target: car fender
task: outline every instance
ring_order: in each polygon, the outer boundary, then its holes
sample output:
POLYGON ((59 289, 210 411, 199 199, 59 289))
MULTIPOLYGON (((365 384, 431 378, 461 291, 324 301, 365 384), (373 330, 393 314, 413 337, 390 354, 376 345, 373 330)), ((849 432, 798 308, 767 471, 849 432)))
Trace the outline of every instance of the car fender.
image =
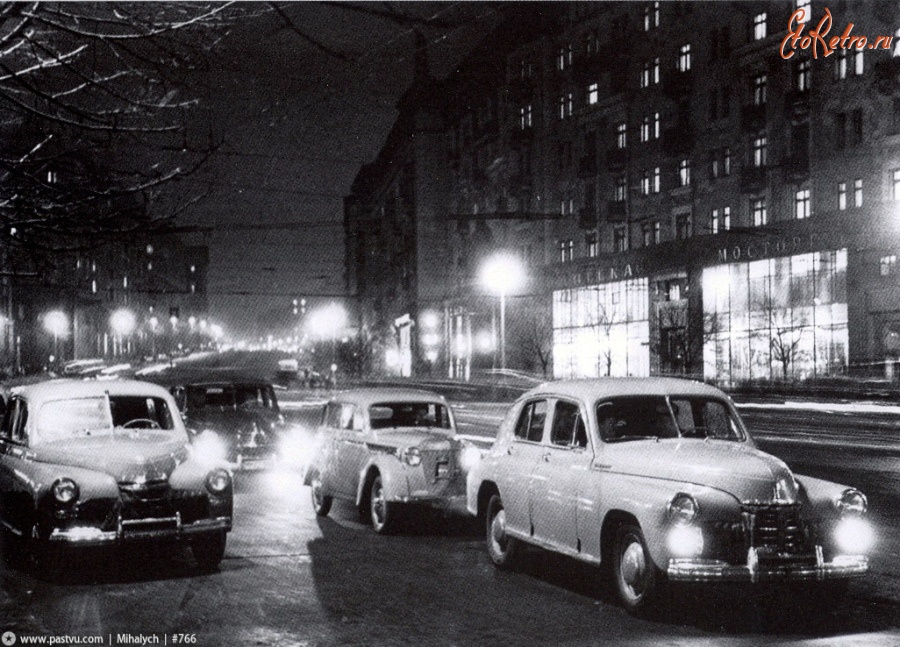
POLYGON ((794 475, 801 488, 801 492, 806 496, 812 513, 811 517, 819 520, 834 519, 840 516, 840 512, 837 506, 837 502, 841 496, 850 486, 835 483, 803 475, 794 475))
POLYGON ((371 481, 371 476, 376 470, 380 475, 386 500, 393 501, 403 500, 409 496, 409 489, 407 480, 404 473, 405 466, 396 455, 385 452, 380 452, 369 456, 364 467, 360 470, 355 504, 360 505, 364 498, 371 481))
POLYGON ((33 462, 27 467, 15 470, 16 477, 31 493, 36 504, 48 493, 53 483, 62 478, 71 478, 79 488, 79 502, 97 499, 118 498, 119 494, 118 484, 113 477, 105 473, 78 467, 57 465, 46 463, 33 462))
MULTIPOLYGON (((600 545, 602 553, 603 525, 615 515, 626 514, 636 519, 644 535, 651 557, 659 569, 666 570, 671 555, 667 546, 667 536, 670 525, 667 513, 668 504, 677 493, 685 493, 694 497, 700 509, 699 514, 704 523, 719 521, 740 521, 740 505, 737 499, 727 492, 705 486, 684 482, 679 482, 637 475, 604 473, 596 490, 600 502, 598 519, 602 520, 601 525, 585 530, 593 536, 583 536, 582 540, 590 541, 592 545, 600 545)), ((591 500, 591 496, 580 496, 585 508, 591 500)), ((589 522, 583 525, 590 527, 589 522)))

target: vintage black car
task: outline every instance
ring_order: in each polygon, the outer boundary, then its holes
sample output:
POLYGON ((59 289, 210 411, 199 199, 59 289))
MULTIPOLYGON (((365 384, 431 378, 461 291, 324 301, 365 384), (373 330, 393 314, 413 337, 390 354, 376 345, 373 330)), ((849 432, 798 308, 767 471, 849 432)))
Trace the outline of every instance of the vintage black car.
POLYGON ((231 473, 224 464, 209 463, 195 454, 173 398, 164 388, 144 382, 126 380, 104 381, 56 380, 13 389, 0 428, 0 517, 6 546, 18 545, 25 550, 11 551, 58 569, 69 550, 93 546, 121 546, 144 542, 187 542, 200 569, 214 570, 223 558, 227 533, 232 527, 233 491, 231 473))
POLYGON ((273 386, 269 382, 247 379, 236 380, 202 381, 177 384, 169 387, 178 404, 190 433, 194 436, 193 442, 198 451, 213 458, 222 458, 238 469, 254 465, 263 465, 274 460, 278 450, 280 437, 285 427, 273 386))

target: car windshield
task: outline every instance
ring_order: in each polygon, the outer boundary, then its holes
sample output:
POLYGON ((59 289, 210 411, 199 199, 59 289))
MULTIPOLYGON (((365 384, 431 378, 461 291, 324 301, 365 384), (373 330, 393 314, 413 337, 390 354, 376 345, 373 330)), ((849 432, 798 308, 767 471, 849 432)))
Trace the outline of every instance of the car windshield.
POLYGON ((261 408, 272 409, 277 406, 272 388, 267 385, 230 385, 228 386, 188 386, 186 390, 189 409, 194 411, 206 408, 261 408))
POLYGON ((41 405, 32 441, 35 444, 78 438, 126 433, 130 435, 152 437, 155 441, 177 436, 173 418, 166 401, 161 398, 141 396, 98 396, 85 398, 76 398, 48 401, 41 405))
POLYGON ((653 438, 707 438, 738 441, 744 440, 745 436, 741 424, 724 401, 716 398, 692 396, 631 396, 599 401, 595 406, 601 438, 608 442, 617 442, 653 438))
POLYGON ((389 403, 381 403, 370 406, 369 413, 372 429, 394 428, 401 427, 419 427, 449 429, 451 428, 449 413, 446 407, 441 403, 418 402, 393 402, 389 403))

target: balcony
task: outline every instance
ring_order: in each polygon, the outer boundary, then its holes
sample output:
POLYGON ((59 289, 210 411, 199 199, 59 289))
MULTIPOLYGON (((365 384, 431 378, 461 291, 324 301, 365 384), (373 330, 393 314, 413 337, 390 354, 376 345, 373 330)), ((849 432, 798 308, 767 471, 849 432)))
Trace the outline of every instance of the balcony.
POLYGON ((692 85, 692 73, 688 71, 683 72, 674 70, 665 74, 663 80, 663 92, 671 98, 676 100, 687 96, 691 93, 692 85))
POLYGON ((740 175, 740 186, 741 192, 748 193, 754 193, 762 190, 766 184, 766 167, 759 167, 751 166, 742 169, 740 175))
POLYGON ((785 181, 791 183, 798 183, 804 181, 809 178, 810 170, 810 160, 808 152, 800 154, 794 154, 786 159, 783 166, 785 181))
POLYGON ((591 206, 589 207, 581 207, 578 211, 578 227, 582 229, 593 229, 597 227, 598 214, 595 206, 591 206))
POLYGON ((810 110, 810 102, 809 91, 799 91, 795 90, 788 93, 785 99, 785 111, 787 115, 792 122, 797 123, 804 121, 808 118, 810 110))
POLYGON ((598 168, 596 155, 588 155, 580 158, 578 164, 578 177, 583 179, 596 177, 598 168))
POLYGON ((627 166, 628 158, 628 149, 624 148, 615 148, 606 151, 606 165, 608 170, 613 171, 619 171, 623 169, 627 166))
POLYGON ((757 132, 764 129, 766 125, 766 104, 749 104, 742 107, 741 116, 741 127, 744 132, 757 132))
POLYGON ((607 214, 607 221, 612 223, 623 222, 625 221, 627 214, 627 206, 625 201, 608 200, 607 203, 606 216, 607 214))
POLYGON ((666 154, 670 156, 674 156, 683 155, 690 152, 695 143, 693 129, 689 123, 680 123, 679 125, 665 130, 663 133, 663 149, 666 154))

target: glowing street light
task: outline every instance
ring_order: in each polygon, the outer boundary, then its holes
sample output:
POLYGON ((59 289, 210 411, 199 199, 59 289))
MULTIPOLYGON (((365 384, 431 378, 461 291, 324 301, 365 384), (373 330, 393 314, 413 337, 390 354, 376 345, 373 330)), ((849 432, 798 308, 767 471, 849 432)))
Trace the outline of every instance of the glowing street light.
POLYGON ((135 328, 136 324, 135 316, 130 310, 124 309, 119 309, 112 313, 110 320, 110 324, 114 332, 118 335, 123 337, 131 334, 135 328))
POLYGON ((506 297, 509 293, 518 289, 524 283, 524 270, 518 258, 509 254, 499 254, 490 258, 482 268, 481 277, 483 285, 491 292, 499 296, 500 300, 500 334, 501 368, 506 369, 506 344, 505 315, 506 297))
POLYGON ((58 347, 58 342, 59 338, 67 334, 69 325, 69 320, 67 315, 61 310, 54 310, 44 314, 43 319, 44 328, 53 335, 53 353, 54 359, 59 356, 58 347))
POLYGON ((338 338, 343 334, 343 330, 347 324, 347 313, 344 307, 337 303, 332 303, 316 310, 309 316, 307 323, 312 333, 322 338, 331 339, 332 343, 332 362, 336 362, 337 353, 336 350, 338 338))

